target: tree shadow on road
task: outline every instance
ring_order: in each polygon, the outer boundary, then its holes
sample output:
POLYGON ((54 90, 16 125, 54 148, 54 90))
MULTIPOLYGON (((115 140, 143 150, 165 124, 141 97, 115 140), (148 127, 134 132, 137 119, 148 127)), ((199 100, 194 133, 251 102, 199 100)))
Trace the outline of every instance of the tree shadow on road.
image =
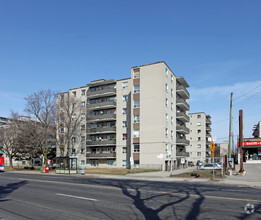
POLYGON ((0 186, 0 202, 4 202, 9 200, 4 198, 9 194, 10 194, 14 191, 26 184, 27 184, 27 181, 21 181, 19 182, 7 184, 6 186, 0 186))

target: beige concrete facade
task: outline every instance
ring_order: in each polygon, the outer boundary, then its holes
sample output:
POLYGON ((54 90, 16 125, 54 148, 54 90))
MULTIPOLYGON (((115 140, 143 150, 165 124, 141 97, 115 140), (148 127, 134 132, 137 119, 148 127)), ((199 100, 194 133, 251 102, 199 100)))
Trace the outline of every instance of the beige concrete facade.
POLYGON ((211 141, 211 117, 202 112, 198 112, 200 113, 189 113, 190 121, 187 125, 187 126, 190 130, 189 134, 187 136, 190 142, 190 144, 187 148, 187 152, 189 152, 189 161, 198 162, 196 161, 208 162, 211 156, 211 151, 210 147, 211 141))
MULTIPOLYGON (((183 77, 176 77, 164 61, 151 64, 134 67, 131 70, 131 78, 119 80, 98 80, 86 85, 86 96, 79 102, 86 101, 86 153, 85 164, 89 167, 141 168, 150 169, 168 170, 177 168, 179 159, 186 157, 185 146, 189 143, 184 134, 188 132, 185 123, 189 120, 187 113, 189 106, 187 102, 189 98, 189 94, 186 89, 188 85, 183 77), (175 130, 179 124, 179 131, 175 130), (187 131, 180 130, 180 126, 187 131), (181 141, 177 142, 176 136, 181 141), (179 155, 176 155, 177 150, 179 155)), ((70 90, 69 93, 75 91, 78 93, 82 88, 70 90)), ((80 158, 78 163, 82 163, 82 155, 75 155, 80 158)))

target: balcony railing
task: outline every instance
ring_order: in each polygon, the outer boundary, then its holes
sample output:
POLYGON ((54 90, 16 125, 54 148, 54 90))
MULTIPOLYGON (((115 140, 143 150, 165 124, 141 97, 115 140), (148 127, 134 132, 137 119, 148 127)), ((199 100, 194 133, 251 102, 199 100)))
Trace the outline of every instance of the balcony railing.
POLYGON ((98 158, 96 159, 107 158, 116 158, 116 154, 115 152, 113 153, 97 153, 87 152, 86 154, 87 158, 91 159, 91 158, 93 159, 98 158))
POLYGON ((116 139, 111 140, 105 139, 100 139, 102 140, 94 141, 90 140, 86 140, 86 145, 91 146, 102 146, 111 145, 115 145, 116 143, 116 139))
POLYGON ((180 152, 176 152, 176 156, 179 157, 189 157, 189 153, 184 151, 178 151, 180 152))
POLYGON ((211 127, 209 126, 207 126, 206 129, 208 132, 211 132, 211 127))
POLYGON ((97 121, 95 120, 100 121, 115 120, 116 120, 116 114, 104 114, 100 115, 88 115, 87 117, 87 121, 97 121))
POLYGON ((101 97, 112 96, 116 94, 116 89, 114 88, 105 88, 107 89, 102 89, 95 91, 89 91, 88 89, 87 94, 87 98, 94 98, 98 97, 96 98, 101 97))
POLYGON ((189 122, 189 117, 186 113, 182 112, 177 112, 176 114, 176 118, 181 121, 184 122, 189 122))
POLYGON ((177 145, 185 145, 185 146, 189 145, 190 141, 189 143, 189 140, 187 140, 184 138, 178 138, 176 139, 177 145))
POLYGON ((189 110, 189 105, 186 100, 178 98, 176 102, 176 105, 182 109, 186 111, 189 110))
POLYGON ((211 125, 212 124, 210 119, 206 119, 206 124, 211 125))
POLYGON ((87 129, 87 133, 116 133, 116 127, 99 127, 101 128, 97 127, 99 128, 89 128, 87 129))
POLYGON ((186 88, 182 85, 178 85, 176 88, 176 90, 177 94, 181 96, 181 97, 185 99, 189 99, 190 95, 186 88))
POLYGON ((101 109, 112 108, 116 107, 116 101, 107 101, 103 102, 91 104, 88 104, 87 107, 87 109, 101 109))
POLYGON ((189 128, 187 128, 187 127, 183 125, 180 125, 176 127, 176 132, 178 132, 184 134, 188 134, 189 132, 189 128))

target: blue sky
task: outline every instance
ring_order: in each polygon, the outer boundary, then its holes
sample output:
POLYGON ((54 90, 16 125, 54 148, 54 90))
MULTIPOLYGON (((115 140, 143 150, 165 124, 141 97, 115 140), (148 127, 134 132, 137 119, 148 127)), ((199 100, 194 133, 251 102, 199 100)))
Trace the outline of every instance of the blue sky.
POLYGON ((261 76, 260 71, 261 31, 260 27, 261 15, 261 0, 173 0, 167 1, 117 0, 99 0, 95 1, 81 0, 47 0, 43 1, 27 0, 0 1, 0 97, 1 103, 0 116, 9 116, 10 108, 23 114, 24 104, 24 97, 39 90, 48 88, 62 92, 72 88, 82 86, 93 80, 101 78, 108 79, 122 79, 130 76, 130 67, 164 60, 177 76, 184 76, 190 86, 191 99, 189 103, 191 107, 190 112, 205 112, 212 116, 212 134, 220 142, 228 139, 228 125, 230 92, 234 92, 235 104, 233 108, 233 126, 234 134, 238 136, 238 109, 244 109, 244 137, 251 137, 253 127, 261 118, 261 76))

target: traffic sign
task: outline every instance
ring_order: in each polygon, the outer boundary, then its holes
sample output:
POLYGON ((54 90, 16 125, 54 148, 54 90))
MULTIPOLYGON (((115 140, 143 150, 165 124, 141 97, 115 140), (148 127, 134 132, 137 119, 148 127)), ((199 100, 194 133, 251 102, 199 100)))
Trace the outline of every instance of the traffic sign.
POLYGON ((211 157, 215 157, 215 153, 212 152, 211 155, 211 157))
POLYGON ((215 145, 212 140, 211 145, 210 147, 212 152, 214 153, 215 147, 215 145))

